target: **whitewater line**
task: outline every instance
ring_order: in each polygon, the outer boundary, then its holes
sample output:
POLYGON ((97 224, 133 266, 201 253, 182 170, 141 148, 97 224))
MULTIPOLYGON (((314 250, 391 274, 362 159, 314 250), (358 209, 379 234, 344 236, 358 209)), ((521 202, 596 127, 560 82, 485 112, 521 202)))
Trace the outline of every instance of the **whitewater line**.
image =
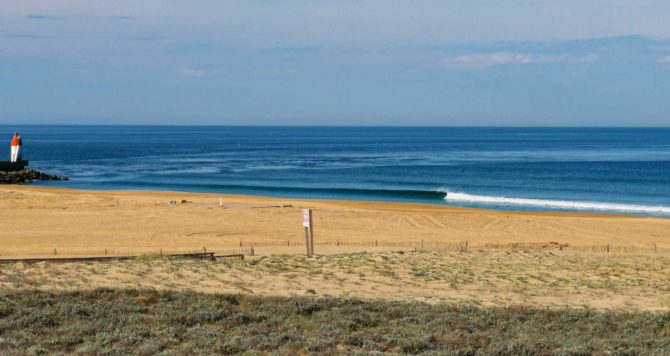
POLYGON ((609 211, 642 213, 665 214, 670 214, 670 206, 654 206, 612 203, 598 202, 574 201, 521 198, 511 198, 500 196, 491 196, 477 195, 455 192, 445 192, 446 195, 444 199, 448 201, 488 204, 512 205, 523 206, 580 210, 609 211))

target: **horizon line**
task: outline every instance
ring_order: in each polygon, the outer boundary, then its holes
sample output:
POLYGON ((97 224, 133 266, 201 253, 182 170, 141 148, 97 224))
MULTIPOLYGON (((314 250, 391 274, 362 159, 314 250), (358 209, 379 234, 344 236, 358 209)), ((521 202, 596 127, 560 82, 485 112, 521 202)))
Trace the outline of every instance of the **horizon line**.
POLYGON ((391 124, 379 125, 326 125, 292 124, 212 124, 154 124, 150 123, 144 124, 130 124, 126 123, 118 124, 60 124, 56 123, 52 124, 0 123, 0 126, 59 126, 63 127, 74 126, 105 127, 117 127, 121 126, 128 127, 288 127, 317 128, 401 128, 405 127, 420 128, 586 128, 651 128, 670 128, 670 124, 666 125, 614 125, 610 126, 600 125, 501 125, 411 125, 401 124, 395 125, 391 124))

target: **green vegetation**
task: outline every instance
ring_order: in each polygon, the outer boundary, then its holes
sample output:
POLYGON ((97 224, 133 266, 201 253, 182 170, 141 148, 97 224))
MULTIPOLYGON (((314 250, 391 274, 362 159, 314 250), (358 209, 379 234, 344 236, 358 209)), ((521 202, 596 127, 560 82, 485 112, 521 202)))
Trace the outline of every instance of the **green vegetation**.
POLYGON ((177 353, 242 353, 253 354, 338 353, 343 354, 381 352, 399 353, 520 354, 670 354, 670 313, 654 312, 620 312, 567 309, 552 310, 521 307, 489 308, 444 304, 432 305, 414 302, 365 301, 343 298, 301 297, 259 297, 244 295, 221 295, 186 292, 169 292, 97 289, 92 291, 62 292, 17 291, 0 293, 0 354, 80 353, 133 354, 177 353))

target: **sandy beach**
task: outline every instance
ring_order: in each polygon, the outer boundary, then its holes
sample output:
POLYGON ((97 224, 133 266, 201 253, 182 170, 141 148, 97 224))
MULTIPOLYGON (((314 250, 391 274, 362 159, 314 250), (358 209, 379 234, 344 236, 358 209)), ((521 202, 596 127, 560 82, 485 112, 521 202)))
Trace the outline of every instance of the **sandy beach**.
POLYGON ((102 250, 117 255, 150 255, 133 261, 54 263, 7 263, 0 284, 6 290, 33 289, 71 291, 101 288, 136 288, 214 293, 238 293, 273 296, 318 295, 437 303, 447 301, 485 306, 528 305, 539 307, 583 307, 603 309, 631 308, 649 310, 666 310, 670 304, 667 294, 670 219, 619 215, 534 212, 510 212, 405 203, 310 200, 252 196, 140 191, 90 191, 30 186, 0 186, 0 215, 5 226, 1 239, 0 254, 3 258, 52 257, 55 249, 59 257, 100 255, 102 250), (542 243, 552 242, 568 245, 605 245, 644 248, 655 245, 664 253, 632 254, 575 253, 554 249, 486 249, 487 244, 542 243), (157 252, 214 251, 222 254, 245 250, 254 245, 256 256, 245 260, 227 260, 214 262, 161 259, 157 252), (313 208, 317 258, 305 258, 304 237, 300 208, 313 208), (426 244, 469 242, 468 252, 412 249, 422 241, 426 244))
MULTIPOLYGON (((428 242, 456 242, 467 241, 472 245, 492 243, 545 243, 554 242, 577 245, 605 245, 648 247, 655 244, 660 248, 670 248, 670 219, 648 217, 577 213, 529 212, 510 212, 408 203, 314 200, 252 196, 143 191, 91 191, 29 186, 0 186, 0 214, 4 225, 1 237, 0 254, 16 256, 47 253, 54 249, 75 254, 104 249, 132 253, 152 253, 160 249, 177 251, 229 249, 243 245, 268 245, 277 246, 263 252, 302 253, 303 230, 299 208, 314 208, 315 239, 320 243, 340 241, 344 242, 415 243, 422 240, 428 242), (219 199, 223 199, 224 208, 219 207, 219 199), (172 200, 179 201, 175 206, 168 203, 172 200)), ((322 248, 318 253, 343 252, 337 249, 322 248)))

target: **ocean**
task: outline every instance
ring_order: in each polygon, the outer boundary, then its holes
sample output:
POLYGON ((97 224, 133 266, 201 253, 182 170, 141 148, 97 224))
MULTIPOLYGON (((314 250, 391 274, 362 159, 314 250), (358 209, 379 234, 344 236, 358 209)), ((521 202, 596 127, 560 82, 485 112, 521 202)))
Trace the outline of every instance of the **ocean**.
POLYGON ((14 130, 20 131, 24 140, 24 157, 32 162, 29 167, 69 177, 70 181, 34 183, 38 185, 88 189, 160 190, 247 194, 288 197, 413 202, 510 210, 590 211, 665 216, 670 216, 670 128, 492 128, 410 127, 272 127, 140 126, 10 126, 0 126, 0 137, 7 140, 0 147, 0 157, 9 157, 9 141, 14 130))

